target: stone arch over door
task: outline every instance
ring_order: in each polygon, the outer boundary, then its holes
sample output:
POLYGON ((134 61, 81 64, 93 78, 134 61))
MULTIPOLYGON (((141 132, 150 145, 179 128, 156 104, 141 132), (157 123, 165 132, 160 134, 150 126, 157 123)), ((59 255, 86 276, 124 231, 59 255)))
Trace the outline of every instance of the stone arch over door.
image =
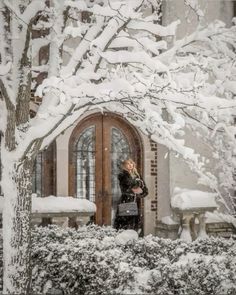
MULTIPOLYGON (((117 176, 119 169, 120 160, 130 157, 136 161, 138 168, 142 175, 143 169, 143 147, 140 136, 136 129, 121 117, 112 113, 97 113, 87 117, 77 124, 70 137, 69 144, 69 195, 80 198, 88 199, 96 203, 97 210, 95 218, 95 222, 100 225, 112 225, 114 220, 117 204, 120 194, 117 176)), ((143 212, 143 204, 141 206, 143 212)))

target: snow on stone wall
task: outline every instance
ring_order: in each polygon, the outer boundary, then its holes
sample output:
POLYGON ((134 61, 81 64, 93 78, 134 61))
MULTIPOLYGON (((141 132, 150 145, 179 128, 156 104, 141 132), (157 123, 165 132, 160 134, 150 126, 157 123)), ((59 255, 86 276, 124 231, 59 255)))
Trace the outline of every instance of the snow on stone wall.
POLYGON ((177 208, 181 210, 191 209, 198 208, 205 208, 203 207, 210 208, 217 208, 218 206, 215 199, 217 195, 216 193, 204 192, 205 191, 175 188, 174 191, 171 201, 171 205, 173 208, 177 208))
MULTIPOLYGON (((42 198, 41 197, 37 197, 33 195, 32 198, 32 212, 35 213, 51 213, 72 212, 86 212, 95 213, 96 209, 96 205, 92 202, 89 201, 85 199, 80 199, 67 196, 66 197, 62 197, 50 196, 42 198)), ((0 195, 0 213, 2 213, 3 206, 4 202, 4 198, 0 195)))

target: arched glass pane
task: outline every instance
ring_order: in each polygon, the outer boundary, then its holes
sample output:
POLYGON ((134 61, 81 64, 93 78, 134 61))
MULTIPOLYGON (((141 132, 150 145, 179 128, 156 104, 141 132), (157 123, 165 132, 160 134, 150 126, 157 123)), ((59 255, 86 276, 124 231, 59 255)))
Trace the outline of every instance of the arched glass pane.
POLYGON ((114 127, 112 127, 111 138, 111 162, 112 172, 111 176, 112 198, 112 225, 114 222, 114 218, 116 213, 117 207, 121 194, 119 186, 118 175, 121 169, 121 162, 126 159, 128 158, 132 158, 132 155, 130 147, 127 139, 123 133, 118 129, 114 127))
POLYGON ((39 153, 36 158, 34 167, 33 171, 32 180, 32 193, 38 194, 36 195, 40 197, 44 196, 43 195, 42 188, 42 170, 43 158, 43 154, 41 153, 39 153))
POLYGON ((76 196, 79 198, 84 198, 89 200, 95 203, 95 126, 92 126, 85 129, 80 136, 77 142, 76 147, 76 196))

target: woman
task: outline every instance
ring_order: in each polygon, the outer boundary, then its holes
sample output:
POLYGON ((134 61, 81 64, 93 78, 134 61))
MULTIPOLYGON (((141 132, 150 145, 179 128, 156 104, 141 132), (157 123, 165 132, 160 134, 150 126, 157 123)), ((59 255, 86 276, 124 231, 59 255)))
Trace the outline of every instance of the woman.
POLYGON ((122 172, 118 176, 120 188, 122 194, 119 203, 120 204, 132 202, 137 202, 138 210, 138 215, 120 216, 123 215, 119 211, 119 204, 114 225, 116 229, 133 229, 141 232, 140 204, 140 199, 146 197, 148 194, 148 190, 143 180, 137 171, 136 166, 134 160, 129 159, 122 162, 122 172))

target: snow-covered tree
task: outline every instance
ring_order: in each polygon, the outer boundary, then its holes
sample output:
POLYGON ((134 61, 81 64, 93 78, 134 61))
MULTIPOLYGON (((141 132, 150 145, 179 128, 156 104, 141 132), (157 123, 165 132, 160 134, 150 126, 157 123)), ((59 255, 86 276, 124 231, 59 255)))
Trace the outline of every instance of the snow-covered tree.
MULTIPOLYGON (((233 155, 235 145, 233 119, 235 114, 236 72, 235 54, 236 40, 236 31, 235 26, 228 28, 220 21, 206 27, 197 26, 196 31, 180 40, 175 39, 178 20, 166 26, 160 24, 160 2, 156 0, 92 0, 50 0, 1 0, 0 7, 0 116, 2 175, 1 185, 4 195, 3 230, 4 240, 4 294, 26 294, 30 292, 30 236, 31 178, 34 160, 38 152, 46 147, 57 136, 88 110, 103 109, 120 113, 156 141, 181 154, 199 176, 201 181, 208 184, 213 190, 219 190, 217 177, 207 171, 201 158, 191 149, 185 146, 183 138, 185 127, 195 129, 215 147, 214 155, 219 158, 218 164, 225 169, 225 181, 221 181, 228 192, 232 187, 233 155), (48 58, 38 64, 35 62, 41 49, 49 46, 48 58), (31 99, 31 89, 42 101, 36 106, 31 99), (35 114, 31 119, 30 112, 32 108, 35 114)), ((192 5, 194 1, 186 1, 186 5, 192 5)), ((202 17, 200 9, 196 9, 196 13, 202 17)))

